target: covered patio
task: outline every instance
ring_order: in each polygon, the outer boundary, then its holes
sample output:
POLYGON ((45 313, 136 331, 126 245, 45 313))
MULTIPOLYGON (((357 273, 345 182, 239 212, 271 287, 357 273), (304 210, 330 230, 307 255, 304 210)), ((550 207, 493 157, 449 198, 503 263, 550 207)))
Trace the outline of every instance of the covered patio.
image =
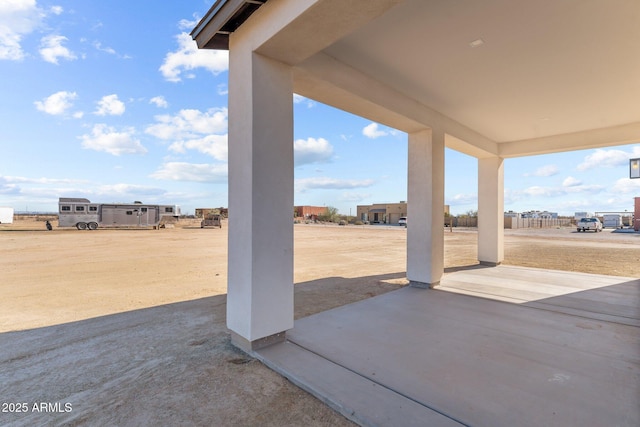
MULTIPOLYGON (((387 378, 369 385, 397 393, 407 399, 398 404, 430 408, 436 419, 481 425, 512 425, 518 412, 507 414, 508 402, 532 398, 531 409, 543 404, 560 405, 554 386, 575 386, 566 396, 566 408, 531 419, 530 425, 564 425, 574 419, 565 410, 579 411, 592 403, 590 386, 605 394, 621 381, 625 384, 604 412, 622 425, 638 424, 638 412, 630 406, 638 398, 637 326, 604 319, 596 326, 579 303, 574 314, 544 308, 509 304, 429 289, 448 286, 444 268, 444 164, 445 146, 472 156, 478 160, 478 264, 493 267, 494 277, 477 282, 477 291, 506 274, 499 266, 504 259, 504 160, 515 157, 634 143, 640 140, 640 57, 634 53, 640 39, 640 2, 619 0, 612 4, 594 0, 488 1, 410 0, 218 0, 191 33, 200 48, 229 49, 229 253, 227 322, 234 344, 277 368, 275 354, 286 348, 306 347, 310 336, 317 345, 308 352, 317 356, 335 353, 348 373, 371 380, 359 367, 387 378), (408 133, 408 185, 407 276, 412 288, 293 323, 293 107, 293 92, 408 133), (582 347, 587 336, 596 333, 603 348, 612 347, 615 356, 586 357, 581 373, 600 366, 607 383, 577 375, 582 383, 573 383, 568 372, 574 356, 594 353, 582 347), (355 321, 360 318, 387 322, 384 326, 398 341, 390 346, 380 345, 366 322, 355 321), (497 354, 507 357, 514 341, 521 357, 505 359, 505 366, 475 370, 485 362, 491 364, 497 354), (492 394, 480 392, 497 375, 506 379, 492 394), (458 342, 464 343, 466 356, 446 365, 458 342), (485 403, 480 410, 464 391, 466 383, 485 403), (587 325, 560 332, 577 315, 587 325), (412 387, 420 388, 430 383, 427 395, 412 395, 412 387), (470 407, 459 413, 450 409, 463 401, 470 407), (433 403, 446 396, 452 407, 433 403), (434 338, 447 345, 431 347, 434 338), (434 377, 415 375, 416 369, 434 377), (523 355, 537 353, 532 360, 523 355)), ((362 423, 387 424, 382 418, 354 418, 362 423)), ((548 283, 538 274, 533 274, 533 287, 548 283)), ((530 418, 536 411, 522 411, 530 418)))
POLYGON ((256 351, 255 355, 269 366, 355 422, 369 426, 629 426, 638 426, 640 416, 640 279, 500 266, 461 270, 445 274, 438 290, 425 290, 409 287, 298 320, 284 342, 256 351), (454 289, 459 293, 464 285, 477 285, 485 291, 484 298, 446 291, 454 289), (491 282, 492 290, 482 285, 491 282), (504 298, 521 303, 503 302, 504 298))

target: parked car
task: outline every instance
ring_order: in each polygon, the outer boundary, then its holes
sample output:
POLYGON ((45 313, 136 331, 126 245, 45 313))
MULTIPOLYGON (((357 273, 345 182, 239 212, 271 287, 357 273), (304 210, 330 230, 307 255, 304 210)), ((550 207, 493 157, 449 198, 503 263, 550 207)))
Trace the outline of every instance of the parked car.
POLYGON ((398 222, 399 225, 406 227, 407 225, 407 217, 401 217, 398 222))
POLYGON ((595 232, 602 231, 602 224, 598 218, 589 217, 591 218, 581 218, 577 225, 577 232, 583 231, 584 232, 591 230, 595 232))

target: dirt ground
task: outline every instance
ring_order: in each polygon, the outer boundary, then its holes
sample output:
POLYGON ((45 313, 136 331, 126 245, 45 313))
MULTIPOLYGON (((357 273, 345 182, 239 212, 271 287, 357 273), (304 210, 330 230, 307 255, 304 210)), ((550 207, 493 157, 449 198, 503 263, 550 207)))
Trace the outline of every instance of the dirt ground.
MULTIPOLYGON (((82 231, 56 228, 47 232, 42 220, 31 219, 0 225, 0 402, 0 425, 126 425, 331 426, 352 424, 308 394, 231 346, 225 325, 227 260, 227 227, 201 230, 197 222, 181 222, 174 227, 158 230, 110 230, 82 231), (36 411, 32 405, 52 404, 56 411, 36 411), (28 411, 18 412, 12 403, 27 403, 28 411)), ((386 226, 345 226, 297 224, 295 229, 295 314, 297 318, 384 293, 405 285, 406 228, 386 226)), ((632 277, 638 277, 640 269, 640 234, 605 231, 601 233, 578 233, 573 229, 505 230, 505 264, 632 277)), ((477 234, 474 229, 445 230, 445 267, 449 269, 477 264, 477 234)))

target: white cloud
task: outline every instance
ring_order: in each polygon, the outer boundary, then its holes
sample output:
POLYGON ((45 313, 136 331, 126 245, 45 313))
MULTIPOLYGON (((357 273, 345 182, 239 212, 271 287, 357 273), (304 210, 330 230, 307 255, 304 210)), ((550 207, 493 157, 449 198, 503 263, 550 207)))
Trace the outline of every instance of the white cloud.
MULTIPOLYGON (((224 50, 218 50, 198 49, 196 44, 188 33, 183 32, 176 37, 179 46, 177 50, 166 54, 164 61, 159 70, 167 81, 178 82, 182 80, 182 72, 199 68, 203 68, 216 75, 228 70, 228 51, 224 50)), ((186 78, 193 78, 193 74, 187 74, 186 78)))
POLYGON ((310 178, 295 179, 295 185, 296 191, 301 192, 312 189, 348 189, 369 187, 374 184, 374 180, 370 179, 360 180, 354 180, 340 179, 325 177, 312 177, 310 178))
POLYGON ((4 34, 0 34, 0 59, 9 60, 20 60, 24 58, 24 54, 20 45, 21 37, 18 33, 6 33, 4 34))
POLYGON ((23 36, 27 35, 34 31, 41 23, 46 14, 37 7, 36 0, 2 0, 0 3, 0 60, 22 60, 25 55, 22 49, 21 43, 23 36))
POLYGON ((150 99, 149 103, 154 104, 156 107, 161 108, 168 108, 168 103, 164 97, 162 96, 157 96, 150 99))
POLYGON ((550 176, 556 175, 559 171, 558 167, 555 165, 548 165, 539 168, 535 171, 532 173, 525 173, 524 176, 549 177, 550 176))
POLYGON ((117 53, 114 48, 108 47, 103 47, 101 43, 102 42, 96 41, 93 44, 94 48, 99 51, 114 55, 117 55, 117 53))
POLYGON ((188 141, 181 141, 173 143, 169 148, 173 152, 183 153, 187 150, 194 150, 211 156, 217 160, 226 162, 228 158, 228 146, 227 135, 208 135, 201 138, 186 140, 188 141))
POLYGON ((165 190, 160 188, 148 186, 123 183, 118 184, 102 185, 97 187, 93 192, 95 194, 99 196, 103 199, 120 200, 124 200, 127 198, 131 198, 139 196, 154 196, 167 194, 165 190))
POLYGON ((63 115, 67 110, 73 106, 72 101, 77 98, 76 92, 59 91, 45 98, 41 101, 35 101, 34 103, 37 109, 51 115, 63 115))
POLYGON ((640 146, 634 146, 632 152, 628 152, 616 149, 612 150, 598 149, 593 153, 585 157, 584 161, 577 166, 578 170, 583 171, 599 167, 616 167, 628 165, 629 159, 635 157, 640 156, 640 146))
POLYGON ((88 182, 87 180, 73 179, 69 179, 47 178, 43 177, 39 178, 33 178, 14 176, 5 176, 1 178, 6 182, 18 183, 37 184, 65 184, 80 183, 84 183, 88 182))
POLYGON ((576 184, 578 185, 569 186, 564 189, 567 193, 588 193, 590 194, 599 193, 605 190, 605 186, 601 185, 594 184, 590 185, 582 184, 576 184))
POLYGON ((147 127, 145 132, 163 140, 180 140, 198 138, 204 135, 226 133, 228 112, 226 108, 212 108, 205 112, 194 109, 187 109, 179 111, 176 115, 161 115, 155 116, 157 123, 147 127))
POLYGON ((550 187, 534 186, 521 190, 511 190, 509 194, 510 199, 513 200, 529 199, 533 197, 559 197, 571 194, 586 193, 593 194, 602 192, 606 188, 602 185, 584 185, 579 181, 569 176, 563 183, 563 187, 550 187))
POLYGON ((112 94, 103 97, 98 103, 98 109, 93 113, 100 116, 113 115, 122 115, 125 111, 125 104, 119 100, 117 94, 112 94))
POLYGON ((113 55, 121 59, 131 59, 131 56, 130 56, 126 54, 119 54, 114 48, 107 46, 103 46, 101 42, 97 41, 93 41, 93 47, 98 51, 106 53, 110 55, 113 55))
POLYGON ((78 57, 62 44, 68 40, 66 37, 59 35, 54 34, 43 37, 41 40, 40 54, 45 61, 55 64, 58 64, 58 59, 74 60, 78 57))
POLYGON ((201 19, 194 14, 193 16, 194 20, 181 19, 178 24, 178 28, 181 30, 190 30, 194 28, 198 23, 201 19))
POLYGON ((522 190, 523 194, 529 197, 553 197, 565 194, 567 193, 562 189, 557 188, 536 186, 532 186, 522 190))
POLYGON ((297 167, 305 164, 322 163, 330 162, 333 155, 333 147, 326 139, 322 138, 315 139, 310 137, 305 140, 301 139, 294 141, 294 160, 297 167))
POLYGON ((633 194, 637 196, 640 192, 640 179, 621 178, 617 180, 610 190, 611 193, 618 194, 622 193, 623 194, 633 194))
POLYGON ((64 10, 62 6, 55 5, 50 7, 50 12, 55 15, 60 15, 62 14, 64 10))
POLYGON ((150 175, 150 177, 162 180, 182 181, 203 182, 218 183, 227 181, 227 164, 197 164, 182 162, 169 162, 164 164, 157 171, 150 175))
POLYGON ((370 199, 373 195, 370 193, 361 193, 345 192, 340 196, 340 200, 346 202, 360 202, 364 200, 370 199))
POLYGON ((389 133, 390 132, 379 129, 379 125, 376 123, 372 123, 363 128, 362 133, 369 138, 375 139, 384 136, 389 135, 389 133))
POLYGON ((301 95, 295 94, 294 92, 293 96, 293 100, 294 104, 304 104, 309 108, 313 108, 316 104, 314 101, 301 95))
POLYGON ((144 129, 146 133, 166 141, 173 141, 169 148, 172 152, 184 153, 188 150, 194 150, 211 156, 217 160, 226 162, 228 155, 227 132, 227 124, 228 112, 226 108, 213 108, 205 112, 194 109, 184 109, 173 115, 159 115, 155 117, 157 123, 151 125, 144 129))
POLYGON ((563 187, 573 187, 581 185, 582 183, 581 181, 577 179, 570 176, 569 176, 562 182, 563 187))
POLYGON ((98 151, 103 151, 116 156, 124 154, 144 154, 148 150, 134 137, 135 131, 131 128, 127 128, 119 132, 113 128, 103 124, 98 124, 94 126, 90 135, 85 134, 80 137, 83 148, 98 151))
POLYGON ((477 204, 478 199, 477 194, 457 194, 452 197, 447 199, 447 204, 456 206, 459 205, 477 204))
POLYGON ((21 193, 21 187, 13 183, 8 179, 12 177, 4 177, 0 175, 0 194, 7 195, 16 195, 21 193))

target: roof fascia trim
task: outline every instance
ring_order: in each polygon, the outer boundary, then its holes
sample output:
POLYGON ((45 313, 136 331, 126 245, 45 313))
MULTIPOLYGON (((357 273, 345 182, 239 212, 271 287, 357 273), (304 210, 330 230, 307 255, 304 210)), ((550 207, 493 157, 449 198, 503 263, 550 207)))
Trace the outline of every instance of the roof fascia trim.
MULTIPOLYGON (((229 31, 221 30, 236 18, 246 5, 257 5, 256 10, 268 0, 217 0, 206 14, 194 28, 190 34, 197 44, 198 48, 218 49, 229 50, 229 31)), ((236 29, 245 22, 248 17, 253 11, 246 16, 235 23, 236 29)))

